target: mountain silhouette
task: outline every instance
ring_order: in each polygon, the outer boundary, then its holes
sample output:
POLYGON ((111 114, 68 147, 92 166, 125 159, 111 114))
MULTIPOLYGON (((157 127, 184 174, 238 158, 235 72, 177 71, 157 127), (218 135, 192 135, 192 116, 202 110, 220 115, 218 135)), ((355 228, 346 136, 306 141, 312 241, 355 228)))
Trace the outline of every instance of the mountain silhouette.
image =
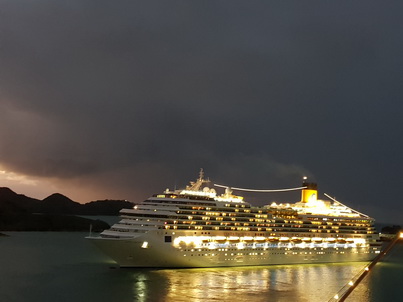
POLYGON ((5 213, 35 213, 52 214, 75 215, 110 215, 117 216, 121 208, 133 208, 133 203, 123 200, 103 200, 93 201, 85 204, 81 204, 59 193, 55 193, 42 200, 34 199, 21 194, 17 194, 9 188, 4 187, 0 187, 0 214, 5 213))
POLYGON ((0 187, 0 213, 27 213, 31 212, 39 206, 39 200, 25 196, 26 195, 18 194, 16 193, 9 188, 5 187, 0 187))
POLYGON ((122 200, 103 200, 93 201, 86 204, 80 204, 59 193, 55 193, 42 200, 35 199, 15 192, 9 188, 5 187, 0 187, 0 231, 87 231, 91 224, 93 231, 97 232, 109 227, 108 223, 98 220, 94 220, 74 215, 109 215, 116 216, 122 208, 133 208, 133 203, 122 200))
POLYGON ((73 214, 79 214, 80 210, 81 204, 78 203, 63 195, 59 193, 55 193, 43 199, 40 203, 39 209, 38 209, 40 213, 44 213, 73 214))

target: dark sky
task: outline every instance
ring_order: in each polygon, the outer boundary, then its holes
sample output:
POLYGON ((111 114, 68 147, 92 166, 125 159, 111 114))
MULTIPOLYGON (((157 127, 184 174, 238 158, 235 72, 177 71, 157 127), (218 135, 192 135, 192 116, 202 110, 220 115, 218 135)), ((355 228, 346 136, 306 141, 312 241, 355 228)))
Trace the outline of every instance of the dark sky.
MULTIPOLYGON (((381 221, 403 223, 402 188, 403 106, 403 1, 218 1, 122 1, 0 0, 0 178, 2 185, 29 196, 44 198, 56 190, 78 201, 121 198, 137 201, 168 188, 182 187, 198 176, 201 166, 213 181, 238 187, 265 189, 299 186, 303 175, 317 182, 320 190, 381 221)), ((280 196, 259 195, 251 197, 256 205, 284 198, 280 196)), ((299 192, 289 197, 298 201, 299 192)))

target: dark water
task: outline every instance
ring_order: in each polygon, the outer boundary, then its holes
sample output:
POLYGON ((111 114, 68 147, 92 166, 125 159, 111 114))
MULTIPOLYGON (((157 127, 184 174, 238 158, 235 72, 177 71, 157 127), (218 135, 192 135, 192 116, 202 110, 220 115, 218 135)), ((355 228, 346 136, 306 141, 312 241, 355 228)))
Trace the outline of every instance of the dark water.
MULTIPOLYGON (((123 301, 246 301, 327 301, 358 272, 364 267, 365 263, 305 265, 229 268, 167 270, 117 269, 112 261, 102 254, 85 239, 86 233, 9 232, 10 237, 0 237, 0 301, 12 302, 31 301, 123 301)), ((403 245, 398 245, 387 256, 383 262, 378 264, 350 297, 348 301, 401 301, 399 292, 403 278, 403 245)))

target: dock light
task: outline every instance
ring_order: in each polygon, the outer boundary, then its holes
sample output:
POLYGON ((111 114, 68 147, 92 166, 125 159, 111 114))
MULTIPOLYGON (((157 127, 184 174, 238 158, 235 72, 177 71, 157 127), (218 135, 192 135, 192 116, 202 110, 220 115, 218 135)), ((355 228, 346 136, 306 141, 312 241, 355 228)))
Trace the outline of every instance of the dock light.
POLYGON ((353 281, 350 281, 348 284, 348 285, 353 286, 354 285, 353 281))
POLYGON ((400 232, 399 238, 403 238, 403 232, 400 232))
POLYGON ((338 300, 339 299, 339 295, 337 293, 334 297, 334 299, 338 300))
POLYGON ((365 271, 369 271, 369 268, 367 267, 366 266, 365 271))
POLYGON ((141 246, 141 248, 148 248, 148 242, 146 241, 145 240, 141 246))

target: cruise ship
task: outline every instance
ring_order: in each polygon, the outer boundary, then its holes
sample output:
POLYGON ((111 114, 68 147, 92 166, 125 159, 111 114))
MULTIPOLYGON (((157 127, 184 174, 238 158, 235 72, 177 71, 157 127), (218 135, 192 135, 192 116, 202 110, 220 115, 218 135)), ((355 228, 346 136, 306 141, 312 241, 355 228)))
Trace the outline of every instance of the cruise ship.
POLYGON ((318 200, 317 184, 308 182, 305 177, 301 187, 286 190, 301 190, 301 200, 294 203, 272 204, 260 207, 251 205, 240 196, 233 194, 234 191, 247 189, 225 187, 225 192, 219 196, 215 189, 207 186, 211 181, 205 179, 201 169, 199 178, 182 190, 167 190, 144 201, 133 205, 133 209, 121 209, 120 214, 120 221, 97 236, 88 236, 90 240, 121 267, 168 267, 172 268, 197 267, 252 266, 260 265, 370 261, 381 252, 381 242, 374 226, 374 219, 353 209, 326 195, 330 200, 318 200))

